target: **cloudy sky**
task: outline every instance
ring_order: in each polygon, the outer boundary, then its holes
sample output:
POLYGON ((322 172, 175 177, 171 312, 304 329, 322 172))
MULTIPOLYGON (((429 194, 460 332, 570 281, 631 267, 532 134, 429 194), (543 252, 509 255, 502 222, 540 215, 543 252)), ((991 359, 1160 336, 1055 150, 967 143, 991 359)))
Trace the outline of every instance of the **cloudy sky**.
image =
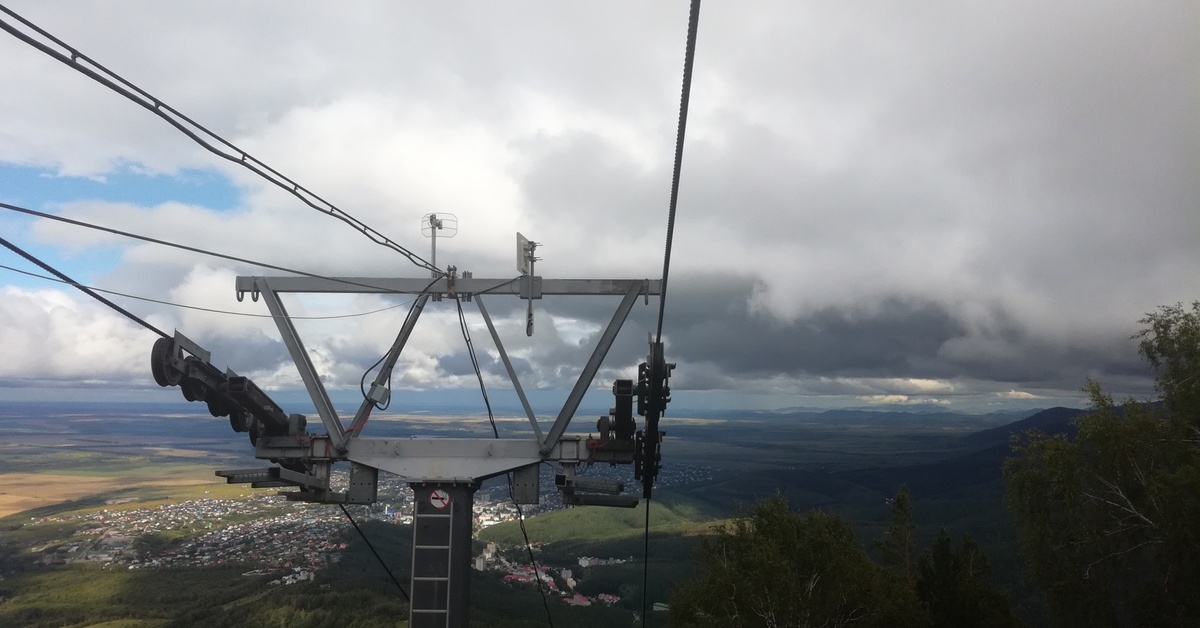
MULTIPOLYGON (((710 2, 702 10, 665 325, 676 405, 761 407, 939 403, 956 408, 1036 407, 1071 402, 1089 376, 1120 394, 1152 395, 1151 382, 1130 338, 1143 315, 1157 306, 1200 298, 1200 15, 1194 2, 710 2)), ((687 18, 687 2, 75 2, 7 1, 7 6, 408 248, 429 256, 419 220, 430 211, 457 216, 458 233, 438 243, 438 263, 501 279, 515 276, 514 231, 542 243, 538 274, 556 278, 660 277, 687 18)), ((152 114, 4 32, 0 37, 0 201, 260 261, 327 275, 428 276, 405 259, 198 146, 152 114)), ((62 285, 0 268, 0 400, 62 396, 159 398, 147 366, 153 335, 62 285)), ((0 234, 88 285, 181 304, 262 316, 264 304, 235 301, 234 276, 273 272, 0 210, 0 234)), ((616 299, 549 299, 536 303, 536 334, 524 337, 522 303, 499 295, 488 302, 527 387, 553 392, 570 386, 616 299)), ((289 297, 289 310, 297 316, 368 315, 297 322, 330 389, 351 395, 364 371, 386 350, 406 311, 404 297, 289 297)), ((277 391, 295 390, 300 382, 270 319, 209 312, 112 297, 161 328, 180 330, 213 351, 214 359, 277 391)), ((475 384, 452 306, 429 307, 397 370, 394 387, 465 396, 475 384)), ((640 361, 658 304, 637 305, 596 384, 604 389, 640 361)), ((490 386, 503 389, 507 380, 473 304, 466 309, 490 386)), ((3 266, 41 273, 16 255, 0 251, 3 266)))

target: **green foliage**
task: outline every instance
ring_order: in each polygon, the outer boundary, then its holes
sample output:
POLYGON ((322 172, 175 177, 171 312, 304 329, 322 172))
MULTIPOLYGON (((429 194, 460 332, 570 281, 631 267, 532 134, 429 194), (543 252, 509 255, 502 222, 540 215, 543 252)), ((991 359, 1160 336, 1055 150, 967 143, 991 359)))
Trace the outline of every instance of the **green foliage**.
POLYGON ((921 554, 917 561, 915 586, 918 597, 928 612, 934 628, 1005 627, 1018 625, 1006 598, 986 581, 990 570, 986 558, 969 536, 964 535, 961 544, 955 547, 948 533, 943 528, 932 545, 921 554))
POLYGON ((703 543, 700 554, 701 573, 675 591, 670 603, 673 626, 815 626, 862 625, 1007 628, 1019 626, 1006 597, 989 583, 989 562, 969 535, 956 547, 944 529, 930 547, 917 556, 916 527, 913 522, 913 499, 903 485, 893 503, 891 525, 877 544, 883 552, 883 566, 872 563, 856 541, 845 519, 816 511, 803 515, 789 512, 787 502, 780 496, 760 501, 749 514, 715 528, 716 537, 703 543))
POLYGON ((925 619, 911 590, 896 586, 896 580, 871 561, 856 541, 850 525, 840 517, 819 512, 801 515, 790 512, 786 500, 779 496, 759 501, 747 515, 715 527, 716 536, 702 543, 700 554, 701 570, 697 577, 678 588, 670 599, 671 624, 682 626, 756 626, 923 625, 925 619))
POLYGON ((78 566, 70 568, 24 573, 6 578, 2 583, 4 602, 0 607, 0 626, 47 626, 92 625, 100 622, 135 619, 159 624, 176 617, 185 609, 198 608, 217 609, 245 595, 247 585, 260 580, 241 577, 241 568, 184 569, 149 572, 103 569, 91 566, 78 566))
POLYGON ((1150 326, 1137 336, 1142 339, 1140 351, 1155 369, 1158 389, 1163 395, 1162 405, 1129 401, 1118 407, 1095 381, 1086 385, 1094 410, 1080 419, 1076 441, 1031 432, 1016 443, 1015 456, 1006 463, 1007 499, 1021 539, 1022 553, 1031 576, 1042 586, 1054 621, 1063 626, 1193 625, 1200 610, 1200 528, 1200 450, 1200 302, 1196 302, 1189 313, 1180 306, 1166 307, 1142 320, 1150 326))
MULTIPOLYGON (((645 501, 634 508, 614 508, 594 506, 574 507, 542 514, 526 519, 525 525, 531 543, 568 543, 572 544, 605 543, 622 539, 636 539, 639 555, 645 520, 645 501)), ((714 517, 713 511, 695 500, 661 491, 651 503, 651 533, 671 534, 705 533, 714 517)), ((524 546, 524 539, 516 520, 487 527, 476 535, 482 541, 493 541, 506 546, 524 546)))
POLYGON ((1160 307, 1158 312, 1149 314, 1138 322, 1148 326, 1134 337, 1141 339, 1139 351, 1155 370, 1157 387, 1167 407, 1173 412, 1184 414, 1192 426, 1200 426, 1200 361, 1200 301, 1194 301, 1189 312, 1181 304, 1160 307))
POLYGON ((910 587, 915 577, 915 553, 916 543, 915 536, 916 526, 913 520, 913 505, 911 496, 906 485, 902 485, 892 503, 892 524, 887 530, 883 539, 878 542, 884 565, 895 571, 910 587))
POLYGON ((365 521, 360 523, 360 529, 370 542, 371 547, 356 533, 348 531, 345 537, 349 547, 342 554, 339 562, 317 574, 317 584, 332 585, 336 589, 367 590, 386 596, 399 596, 399 591, 387 573, 389 569, 404 587, 408 587, 412 560, 412 526, 391 524, 379 521, 365 521), (381 558, 387 570, 380 563, 381 558))
POLYGON ((307 583, 273 589, 262 595, 219 606, 190 605, 187 610, 174 615, 165 626, 182 628, 190 626, 233 627, 244 626, 322 628, 330 627, 367 628, 395 627, 400 620, 407 618, 408 608, 398 595, 384 596, 368 590, 356 589, 337 589, 307 583))

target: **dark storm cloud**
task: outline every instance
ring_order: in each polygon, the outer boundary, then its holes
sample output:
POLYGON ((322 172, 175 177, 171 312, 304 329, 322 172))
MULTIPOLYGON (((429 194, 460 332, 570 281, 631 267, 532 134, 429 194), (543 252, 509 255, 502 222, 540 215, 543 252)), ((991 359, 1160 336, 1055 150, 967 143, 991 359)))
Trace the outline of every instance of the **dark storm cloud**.
POLYGON ((763 379, 778 375, 801 377, 970 379, 1076 390, 1090 376, 1145 376, 1126 333, 1091 338, 1045 339, 1022 325, 997 304, 987 316, 988 324, 980 326, 978 317, 969 320, 936 302, 916 296, 898 295, 853 308, 824 307, 786 322, 752 309, 753 278, 733 276, 686 276, 671 284, 667 321, 672 358, 689 363, 710 363, 728 377, 744 380, 763 379))
MULTIPOLYGON (((937 357, 938 350, 946 341, 963 334, 964 328, 935 303, 889 298, 871 307, 871 312, 858 312, 829 307, 805 316, 792 323, 783 323, 749 313, 699 322, 693 327, 678 325, 670 337, 679 344, 680 357, 715 362, 733 371, 750 375, 780 373, 859 377, 920 376, 937 357)), ((747 300, 749 293, 735 295, 747 300)))

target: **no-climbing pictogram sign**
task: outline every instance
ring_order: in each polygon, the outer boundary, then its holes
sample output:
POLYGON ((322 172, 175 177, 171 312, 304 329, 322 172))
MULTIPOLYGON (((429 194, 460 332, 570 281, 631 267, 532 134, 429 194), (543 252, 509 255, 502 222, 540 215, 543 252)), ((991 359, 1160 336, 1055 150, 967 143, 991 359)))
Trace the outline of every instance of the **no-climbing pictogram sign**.
POLYGON ((450 503, 450 497, 447 492, 441 489, 436 489, 430 492, 429 501, 431 505, 440 510, 445 509, 450 503))

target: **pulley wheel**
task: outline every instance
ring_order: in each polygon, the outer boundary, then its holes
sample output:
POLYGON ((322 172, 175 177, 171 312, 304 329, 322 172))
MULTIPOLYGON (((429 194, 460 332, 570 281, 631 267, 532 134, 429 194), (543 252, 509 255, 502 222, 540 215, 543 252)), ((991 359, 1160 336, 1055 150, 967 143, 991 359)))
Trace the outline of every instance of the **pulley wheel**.
POLYGON ((159 338, 153 345, 151 357, 151 369, 155 382, 163 387, 178 385, 183 375, 171 366, 173 354, 175 350, 174 341, 169 338, 159 338))
POLYGON ((233 414, 225 402, 218 398, 211 398, 206 401, 206 404, 210 413, 214 417, 219 417, 233 414))
POLYGON ((204 401, 207 395, 207 391, 204 385, 198 380, 191 378, 183 378, 179 385, 183 394, 184 398, 190 402, 199 401, 204 401))

